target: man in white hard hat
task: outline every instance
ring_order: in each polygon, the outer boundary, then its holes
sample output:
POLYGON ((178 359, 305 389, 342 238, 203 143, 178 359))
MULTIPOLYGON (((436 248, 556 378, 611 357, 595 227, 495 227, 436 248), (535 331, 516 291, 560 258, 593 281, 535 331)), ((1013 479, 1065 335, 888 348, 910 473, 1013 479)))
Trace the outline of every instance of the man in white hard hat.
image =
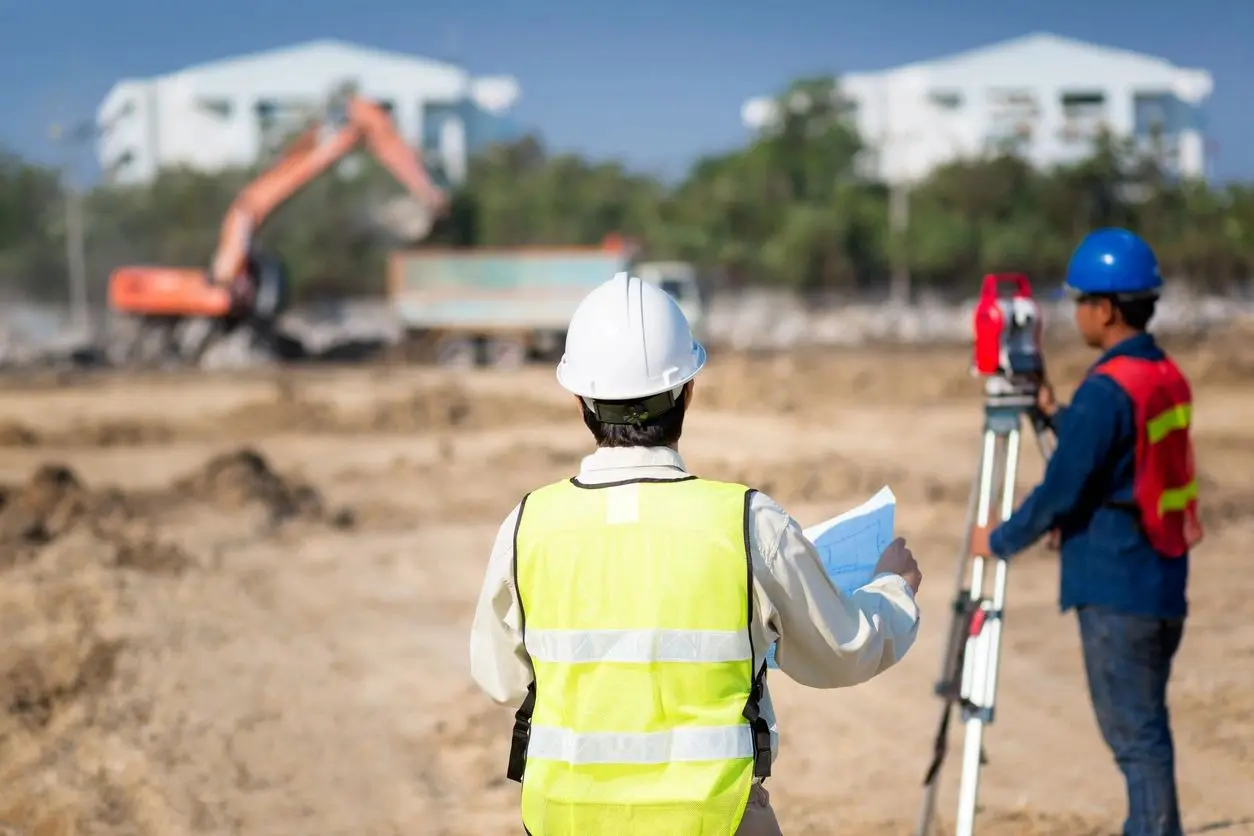
POLYGON ((849 597, 835 589, 798 524, 768 497, 744 486, 707 480, 688 473, 676 447, 706 355, 674 299, 654 285, 621 273, 589 294, 573 315, 557 378, 571 394, 598 447, 574 477, 533 491, 505 518, 492 551, 470 638, 472 676, 497 703, 518 704, 507 776, 522 783, 522 820, 530 836, 756 836, 781 833, 764 785, 778 746, 766 678, 766 649, 777 640, 776 659, 784 674, 811 688, 839 688, 863 683, 899 662, 916 638, 919 613, 914 599, 922 574, 902 539, 885 550, 873 580, 849 597))

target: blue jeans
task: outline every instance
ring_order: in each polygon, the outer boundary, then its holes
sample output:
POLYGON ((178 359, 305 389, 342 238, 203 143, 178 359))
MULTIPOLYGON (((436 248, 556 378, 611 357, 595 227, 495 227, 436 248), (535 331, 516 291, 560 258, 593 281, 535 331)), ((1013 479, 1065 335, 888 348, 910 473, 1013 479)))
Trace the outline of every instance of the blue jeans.
POLYGON ((1172 661, 1182 639, 1184 619, 1164 619, 1120 613, 1099 607, 1084 606, 1077 610, 1084 661, 1091 697, 1099 728, 1126 782, 1128 812, 1123 831, 1124 836, 1182 836, 1175 777, 1174 750, 1166 697, 1172 661))

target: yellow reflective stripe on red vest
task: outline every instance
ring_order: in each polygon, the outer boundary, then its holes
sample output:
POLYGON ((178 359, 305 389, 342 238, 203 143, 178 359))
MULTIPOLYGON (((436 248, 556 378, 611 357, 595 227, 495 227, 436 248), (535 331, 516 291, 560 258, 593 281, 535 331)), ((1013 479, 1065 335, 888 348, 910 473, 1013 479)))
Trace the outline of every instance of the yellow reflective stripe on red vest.
POLYGON ((1178 488, 1165 489, 1162 493, 1159 500, 1159 511, 1160 515, 1171 512, 1177 512, 1186 510, 1190 503, 1198 497, 1198 487, 1196 479, 1186 485, 1178 488))
MULTIPOLYGON (((1191 426, 1192 404, 1186 403, 1173 406, 1149 419, 1146 424, 1146 433, 1150 444, 1160 443, 1173 432, 1186 430, 1191 426)), ((1184 485, 1164 489, 1159 499, 1158 510, 1160 516, 1167 513, 1184 511, 1198 496, 1198 486, 1195 480, 1184 485)))
POLYGON ((1181 404, 1169 408, 1148 420, 1146 426, 1149 443, 1154 444, 1160 442, 1173 431, 1188 429, 1191 423, 1192 404, 1181 404))

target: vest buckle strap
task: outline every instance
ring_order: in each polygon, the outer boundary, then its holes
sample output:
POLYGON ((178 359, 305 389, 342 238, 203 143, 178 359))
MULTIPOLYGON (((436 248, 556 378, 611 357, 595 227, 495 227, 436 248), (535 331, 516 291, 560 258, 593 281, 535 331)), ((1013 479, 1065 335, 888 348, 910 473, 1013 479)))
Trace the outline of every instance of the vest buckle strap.
POLYGON ((762 671, 755 677, 750 697, 742 713, 743 717, 749 722, 753 737, 754 777, 764 779, 771 776, 772 758, 771 738, 769 726, 760 713, 760 701, 763 690, 766 669, 764 664, 762 671))
POLYGON ((532 682, 522 704, 515 714, 515 720, 512 732, 506 776, 508 780, 521 783, 524 775, 532 727, 531 719, 534 710, 536 695, 536 685, 532 682))
POLYGON ((751 723, 754 740, 754 778, 770 778, 772 766, 772 752, 770 731, 765 719, 759 717, 751 723))

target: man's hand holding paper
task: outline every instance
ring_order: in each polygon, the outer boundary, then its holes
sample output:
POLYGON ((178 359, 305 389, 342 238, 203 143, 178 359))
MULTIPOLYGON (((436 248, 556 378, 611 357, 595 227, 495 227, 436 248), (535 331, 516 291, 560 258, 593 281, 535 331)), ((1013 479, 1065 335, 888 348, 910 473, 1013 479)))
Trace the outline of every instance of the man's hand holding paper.
POLYGON ((905 538, 897 537, 883 551, 873 573, 874 576, 887 573, 900 575, 910 587, 913 592, 917 593, 922 582, 922 573, 911 551, 906 544, 905 538))
MULTIPOLYGON (((806 529, 803 534, 814 546, 825 574, 842 594, 850 596, 881 574, 891 573, 901 577, 912 592, 917 592, 922 580, 922 573, 904 539, 894 537, 895 495, 886 486, 859 507, 806 529)), ((767 655, 768 666, 776 668, 775 646, 771 645, 767 655)))

